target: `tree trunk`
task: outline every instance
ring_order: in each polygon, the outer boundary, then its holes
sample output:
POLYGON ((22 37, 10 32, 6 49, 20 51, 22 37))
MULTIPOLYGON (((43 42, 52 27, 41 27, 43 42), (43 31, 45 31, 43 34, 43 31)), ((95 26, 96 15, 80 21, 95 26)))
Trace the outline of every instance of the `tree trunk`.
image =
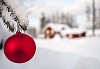
POLYGON ((93 24, 92 31, 93 31, 92 35, 95 36, 95 23, 96 19, 95 21, 96 16, 95 13, 96 15, 95 4, 95 0, 93 0, 93 24))

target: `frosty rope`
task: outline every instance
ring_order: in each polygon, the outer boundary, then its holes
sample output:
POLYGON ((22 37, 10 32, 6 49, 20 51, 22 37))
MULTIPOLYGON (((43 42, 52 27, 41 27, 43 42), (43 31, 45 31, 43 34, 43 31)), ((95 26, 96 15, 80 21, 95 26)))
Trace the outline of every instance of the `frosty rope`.
POLYGON ((20 30, 19 21, 17 24, 17 31, 20 32, 20 30))

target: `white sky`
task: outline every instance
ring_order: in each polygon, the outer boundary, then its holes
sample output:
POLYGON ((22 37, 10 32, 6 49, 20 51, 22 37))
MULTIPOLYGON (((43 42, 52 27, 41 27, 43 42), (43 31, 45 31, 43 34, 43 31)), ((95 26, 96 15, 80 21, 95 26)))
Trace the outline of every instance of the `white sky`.
MULTIPOLYGON (((47 14, 52 14, 54 12, 66 12, 64 13, 69 12, 77 16, 77 20, 80 24, 81 26, 81 24, 84 25, 86 24, 82 24, 86 19, 86 15, 85 17, 84 13, 85 15, 86 5, 91 5, 92 4, 92 0, 22 0, 24 1, 24 5, 30 9, 28 9, 29 13, 29 15, 32 19, 33 17, 37 17, 43 12, 45 12, 47 14)), ((100 0, 95 0, 96 2, 96 7, 100 8, 98 7, 100 7, 99 3, 100 5, 100 0)), ((31 25, 38 25, 35 23, 31 23, 31 25)))

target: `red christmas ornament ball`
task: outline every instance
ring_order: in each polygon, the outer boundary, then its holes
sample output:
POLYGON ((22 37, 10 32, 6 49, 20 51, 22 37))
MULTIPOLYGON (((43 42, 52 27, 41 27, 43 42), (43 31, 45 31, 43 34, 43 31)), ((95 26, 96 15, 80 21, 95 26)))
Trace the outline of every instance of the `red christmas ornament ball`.
POLYGON ((4 45, 4 53, 7 58, 11 61, 17 63, 24 63, 30 60, 34 55, 36 50, 36 46, 34 40, 29 36, 25 34, 20 32, 15 32, 17 33, 13 35, 7 39, 4 45))

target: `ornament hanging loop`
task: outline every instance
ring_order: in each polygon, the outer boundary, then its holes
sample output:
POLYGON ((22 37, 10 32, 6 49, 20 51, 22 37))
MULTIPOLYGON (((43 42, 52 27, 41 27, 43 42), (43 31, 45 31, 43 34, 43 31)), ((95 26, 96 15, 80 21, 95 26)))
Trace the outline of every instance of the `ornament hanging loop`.
POLYGON ((17 32, 20 32, 20 23, 18 21, 17 26, 17 32))

